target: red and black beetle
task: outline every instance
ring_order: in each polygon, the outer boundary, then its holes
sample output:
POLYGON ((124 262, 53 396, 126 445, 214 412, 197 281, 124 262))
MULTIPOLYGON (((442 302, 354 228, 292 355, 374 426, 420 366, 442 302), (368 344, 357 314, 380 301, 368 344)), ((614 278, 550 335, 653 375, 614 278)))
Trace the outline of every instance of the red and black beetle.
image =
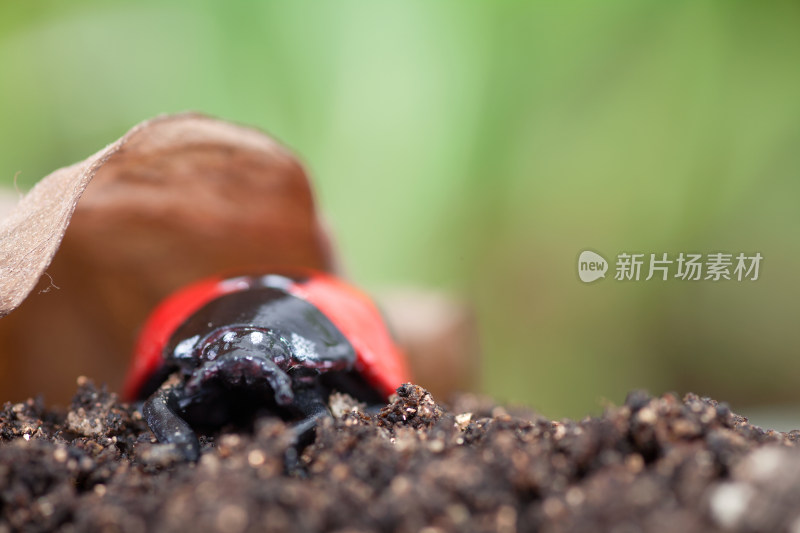
POLYGON ((410 379, 404 354, 395 345, 374 304, 364 294, 334 276, 316 271, 296 275, 275 274, 207 279, 185 287, 164 300, 149 317, 140 336, 123 394, 130 400, 144 400, 142 411, 148 424, 160 442, 176 444, 187 459, 196 460, 199 455, 199 443, 193 428, 211 428, 257 416, 265 411, 292 422, 298 443, 313 429, 319 417, 330 416, 326 402, 331 391, 339 390, 371 404, 383 403, 399 385, 410 379))

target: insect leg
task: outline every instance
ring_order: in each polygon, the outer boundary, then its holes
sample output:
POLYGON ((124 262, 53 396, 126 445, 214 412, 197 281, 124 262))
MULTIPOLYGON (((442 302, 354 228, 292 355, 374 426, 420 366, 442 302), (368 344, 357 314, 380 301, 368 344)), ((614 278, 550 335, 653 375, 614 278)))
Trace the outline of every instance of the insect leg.
POLYGON ((299 453, 314 440, 316 426, 321 418, 332 417, 322 394, 316 386, 295 387, 293 407, 304 417, 288 427, 292 434, 292 443, 286 451, 284 459, 286 471, 301 474, 303 471, 299 463, 299 453))
POLYGON ((314 430, 317 424, 320 419, 332 416, 324 398, 320 391, 315 387, 303 387, 294 390, 295 397, 293 407, 299 411, 303 416, 301 420, 293 424, 291 428, 295 435, 295 446, 301 448, 311 443, 314 436, 314 430))
POLYGON ((170 389, 159 389, 143 403, 142 412, 147 423, 159 442, 177 445, 184 458, 189 461, 195 461, 199 458, 200 446, 197 436, 186 421, 177 414, 175 408, 176 400, 174 391, 170 389))

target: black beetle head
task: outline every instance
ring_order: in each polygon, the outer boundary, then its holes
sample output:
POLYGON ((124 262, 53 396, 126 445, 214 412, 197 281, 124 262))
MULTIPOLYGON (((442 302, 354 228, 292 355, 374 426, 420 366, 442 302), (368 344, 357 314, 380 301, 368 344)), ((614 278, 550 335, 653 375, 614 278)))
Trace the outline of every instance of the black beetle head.
POLYGON ((223 358, 246 355, 256 357, 266 357, 280 367, 285 369, 292 359, 291 349, 287 342, 270 329, 251 326, 240 326, 227 328, 217 331, 198 344, 198 353, 193 354, 193 358, 200 364, 223 358))
POLYGON ((282 405, 290 404, 293 398, 291 377, 287 373, 293 359, 291 348, 285 340, 270 329, 250 326, 240 326, 219 329, 197 343, 198 339, 187 339, 185 352, 179 344, 173 354, 175 362, 189 375, 185 387, 185 394, 191 395, 199 392, 211 383, 223 387, 230 388, 245 387, 251 389, 269 386, 273 391, 276 401, 282 405))

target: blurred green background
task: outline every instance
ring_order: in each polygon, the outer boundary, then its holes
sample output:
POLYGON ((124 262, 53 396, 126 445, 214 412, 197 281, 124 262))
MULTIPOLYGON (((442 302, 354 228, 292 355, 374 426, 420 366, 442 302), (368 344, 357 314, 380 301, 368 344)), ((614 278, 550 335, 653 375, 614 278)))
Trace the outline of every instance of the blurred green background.
POLYGON ((164 112, 195 110, 266 129, 300 155, 317 182, 319 200, 332 222, 350 275, 367 288, 412 284, 440 287, 466 295, 477 309, 484 348, 483 390, 501 399, 529 404, 553 417, 595 414, 606 401, 621 402, 629 389, 691 391, 725 400, 746 414, 763 406, 800 404, 800 336, 797 274, 800 270, 800 4, 728 2, 367 2, 50 1, 0 3, 0 184, 12 188, 15 174, 25 188, 56 168, 86 157, 142 120, 164 112), (589 285, 577 280, 576 256, 588 247, 613 260, 618 252, 760 252, 764 258, 757 282, 614 281, 611 277, 589 285))

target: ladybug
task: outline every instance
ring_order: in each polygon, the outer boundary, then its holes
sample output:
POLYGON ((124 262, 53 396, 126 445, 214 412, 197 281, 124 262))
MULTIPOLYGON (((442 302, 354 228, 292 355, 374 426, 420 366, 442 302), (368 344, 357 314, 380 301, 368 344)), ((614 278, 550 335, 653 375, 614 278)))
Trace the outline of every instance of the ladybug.
POLYGON ((159 442, 175 444, 187 460, 197 460, 200 448, 196 431, 209 431, 229 423, 245 424, 264 414, 276 415, 291 423, 297 447, 307 441, 320 417, 331 417, 326 403, 331 392, 337 389, 371 405, 383 404, 401 383, 409 381, 408 365, 401 350, 396 346, 375 305, 363 293, 330 274, 310 270, 297 274, 271 274, 228 278, 216 277, 196 282, 167 297, 149 316, 138 339, 130 371, 123 388, 127 400, 143 400, 142 414, 159 442))

